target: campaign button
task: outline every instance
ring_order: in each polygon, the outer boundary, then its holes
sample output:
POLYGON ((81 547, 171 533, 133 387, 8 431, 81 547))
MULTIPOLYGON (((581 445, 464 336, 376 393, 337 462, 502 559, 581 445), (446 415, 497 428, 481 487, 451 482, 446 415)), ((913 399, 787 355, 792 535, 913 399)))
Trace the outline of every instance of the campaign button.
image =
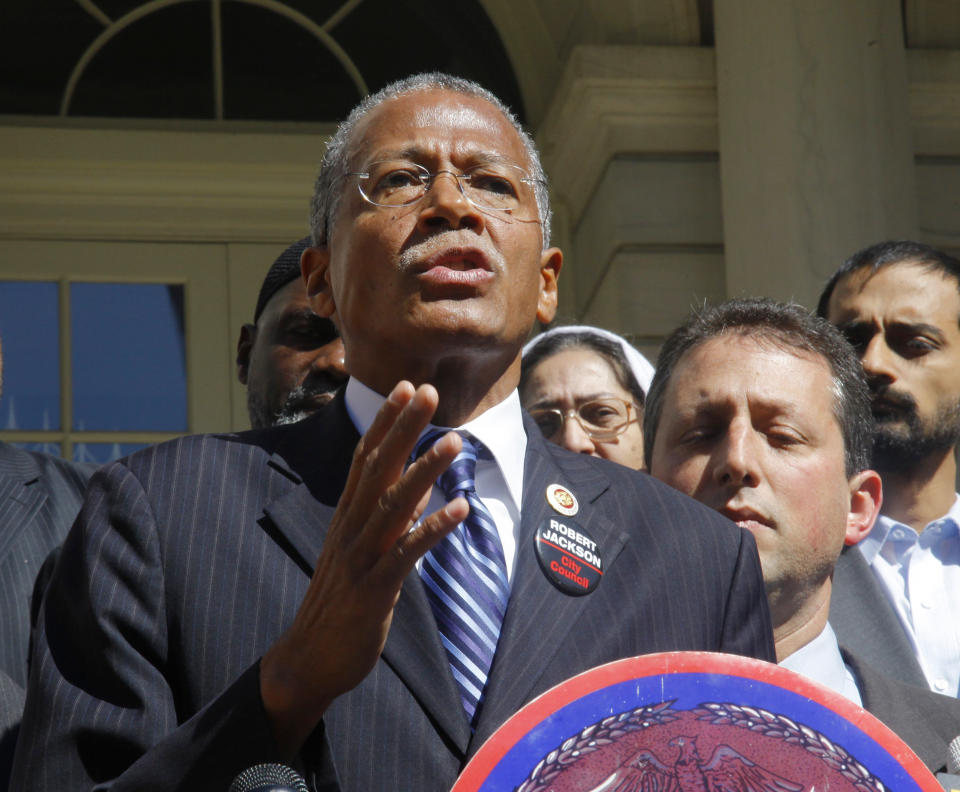
POLYGON ((576 596, 588 594, 596 588, 603 574, 603 568, 600 549, 593 537, 581 526, 572 520, 552 517, 543 520, 535 535, 536 554, 541 567, 548 580, 562 592, 576 596))

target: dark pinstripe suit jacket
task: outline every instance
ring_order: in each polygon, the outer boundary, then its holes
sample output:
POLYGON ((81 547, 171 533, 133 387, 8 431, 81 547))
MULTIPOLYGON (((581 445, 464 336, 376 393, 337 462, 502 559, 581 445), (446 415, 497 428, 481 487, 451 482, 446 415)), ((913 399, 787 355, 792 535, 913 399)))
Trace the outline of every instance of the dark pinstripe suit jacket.
POLYGON ((35 576, 49 552, 62 541, 80 508, 85 482, 93 470, 48 455, 28 452, 0 441, 0 791, 6 788, 27 680, 27 662, 30 634, 30 608, 35 576))
POLYGON ((79 510, 86 481, 92 472, 92 467, 73 464, 53 456, 28 452, 0 441, 0 609, 0 669, 19 685, 25 688, 27 679, 26 665, 30 632, 30 600, 37 572, 50 551, 62 542, 79 510))
MULTIPOLYGON (((358 439, 340 397, 302 424, 238 436, 194 437, 145 450, 98 473, 54 575, 41 617, 38 650, 14 772, 15 789, 65 791, 92 788, 118 790, 225 790, 234 774, 257 762, 278 760, 259 696, 257 660, 290 621, 303 597, 358 439)), ((547 445, 529 420, 520 542, 511 596, 479 726, 472 737, 420 582, 414 573, 403 586, 383 656, 362 684, 334 702, 301 753, 300 767, 314 787, 352 790, 449 790, 465 761, 504 719, 536 695, 579 671, 628 655, 675 649, 729 651, 773 660, 774 652, 763 584, 752 538, 710 510, 640 473, 547 445), (576 519, 600 545, 606 573, 595 592, 583 597, 565 596, 546 580, 535 559, 533 532, 551 513, 544 488, 555 482, 569 486, 581 503, 576 519)))

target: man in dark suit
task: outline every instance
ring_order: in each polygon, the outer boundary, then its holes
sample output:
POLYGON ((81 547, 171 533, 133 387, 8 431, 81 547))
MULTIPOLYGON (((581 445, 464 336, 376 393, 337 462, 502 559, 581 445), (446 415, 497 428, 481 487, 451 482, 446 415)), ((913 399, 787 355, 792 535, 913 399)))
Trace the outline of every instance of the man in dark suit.
POLYGON ((243 767, 265 761, 292 761, 316 790, 448 790, 469 757, 499 724, 532 698, 579 671, 625 656, 671 649, 730 651, 773 660, 772 636, 755 546, 748 532, 642 474, 548 444, 518 406, 519 353, 536 317, 547 322, 555 312, 561 252, 549 246, 549 211, 544 179, 533 143, 499 101, 477 85, 443 75, 424 75, 389 87, 359 105, 328 144, 314 200, 313 241, 301 260, 314 311, 335 320, 343 337, 351 379, 343 392, 304 422, 241 435, 188 438, 139 453, 96 476, 80 519, 71 533, 45 602, 14 782, 29 790, 222 790, 243 767), (435 443, 419 442, 430 423, 444 429, 435 443), (559 557, 584 561, 570 575, 559 557))
POLYGON ((252 322, 242 325, 237 344, 237 378, 247 389, 247 403, 251 427, 255 429, 302 420, 331 398, 336 390, 346 382, 343 343, 331 319, 317 316, 310 307, 300 269, 301 254, 309 246, 310 238, 304 238, 287 247, 268 270, 260 289, 252 322))
POLYGON ((765 299, 733 300, 694 315, 664 342, 648 397, 645 421, 647 452, 651 473, 750 529, 757 539, 772 615, 779 664, 838 691, 877 716, 906 741, 933 772, 946 768, 950 740, 960 735, 960 701, 887 678, 839 645, 829 621, 832 573, 844 542, 854 544, 869 532, 879 512, 882 496, 879 474, 867 468, 871 421, 867 386, 854 351, 833 326, 802 308, 765 299))
MULTIPOLYGON (((73 464, 46 454, 29 452, 0 441, 0 789, 6 788, 27 680, 29 647, 31 630, 31 601, 38 571, 50 552, 63 540, 79 509, 86 481, 93 470, 91 466, 73 464)), ((2 349, 0 349, 0 390, 2 390, 2 349)))

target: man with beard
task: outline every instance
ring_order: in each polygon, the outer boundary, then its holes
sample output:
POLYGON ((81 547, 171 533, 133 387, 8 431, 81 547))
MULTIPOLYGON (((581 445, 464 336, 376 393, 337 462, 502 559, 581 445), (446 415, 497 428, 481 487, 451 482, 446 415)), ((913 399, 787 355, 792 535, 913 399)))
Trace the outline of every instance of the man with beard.
POLYGON ((310 306, 301 275, 300 256, 311 241, 308 236, 289 246, 270 267, 261 287, 254 315, 254 322, 242 326, 237 346, 237 377, 247 388, 248 409, 251 426, 256 429, 302 420, 328 401, 347 378, 344 366, 344 348, 336 328, 330 319, 317 316, 310 306))
POLYGON ((890 675, 956 697, 960 686, 960 580, 960 501, 955 491, 957 470, 955 453, 960 428, 960 261, 926 245, 905 241, 879 243, 852 255, 829 281, 818 303, 818 313, 837 325, 858 351, 871 391, 875 424, 872 465, 883 478, 884 498, 882 513, 870 535, 855 548, 848 548, 837 568, 830 620, 842 640, 890 675))

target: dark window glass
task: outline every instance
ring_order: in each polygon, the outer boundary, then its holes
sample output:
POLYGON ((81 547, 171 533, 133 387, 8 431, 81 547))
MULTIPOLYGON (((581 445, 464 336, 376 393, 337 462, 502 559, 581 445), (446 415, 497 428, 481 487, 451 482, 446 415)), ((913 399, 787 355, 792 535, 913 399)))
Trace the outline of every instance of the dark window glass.
MULTIPOLYGON (((145 0, 98 0, 95 4, 116 27, 110 28, 74 0, 3 0, 0 4, 0 114, 58 114, 68 80, 84 53, 107 30, 115 31, 80 76, 68 115, 85 116, 215 119, 213 23, 210 3, 184 2, 158 8, 145 0), (122 29, 115 25, 126 14, 147 9, 148 13, 122 29)), ((336 121, 358 100, 358 90, 344 66, 314 34, 290 18, 292 11, 305 15, 318 28, 347 5, 346 0, 282 0, 274 12, 249 2, 223 2, 219 4, 222 37, 224 116, 226 120, 336 121)), ((327 32, 355 66, 371 93, 392 80, 420 71, 444 71, 474 79, 497 94, 523 119, 519 88, 498 32, 478 0, 464 0, 440 5, 425 0, 366 0, 352 6, 327 32)))
POLYGON ((0 340, 2 344, 3 378, 0 405, 0 428, 7 430, 60 430, 59 320, 58 283, 52 282, 0 281, 0 340))
POLYGON ((361 95, 342 65, 328 48, 312 33, 288 18, 258 7, 239 3, 222 6, 224 118, 239 120, 267 120, 282 119, 320 122, 343 117, 360 100, 361 95), (279 79, 278 75, 296 75, 291 79, 279 79), (268 46, 269 42, 282 42, 282 46, 268 46))
POLYGON ((138 20, 117 34, 93 59, 82 74, 70 106, 70 115, 81 116, 208 119, 214 117, 211 17, 209 3, 186 3, 159 10, 138 20))
POLYGON ((187 431, 187 401, 182 286, 154 284, 75 283, 70 287, 71 309, 73 411, 74 428, 83 431, 187 431))

